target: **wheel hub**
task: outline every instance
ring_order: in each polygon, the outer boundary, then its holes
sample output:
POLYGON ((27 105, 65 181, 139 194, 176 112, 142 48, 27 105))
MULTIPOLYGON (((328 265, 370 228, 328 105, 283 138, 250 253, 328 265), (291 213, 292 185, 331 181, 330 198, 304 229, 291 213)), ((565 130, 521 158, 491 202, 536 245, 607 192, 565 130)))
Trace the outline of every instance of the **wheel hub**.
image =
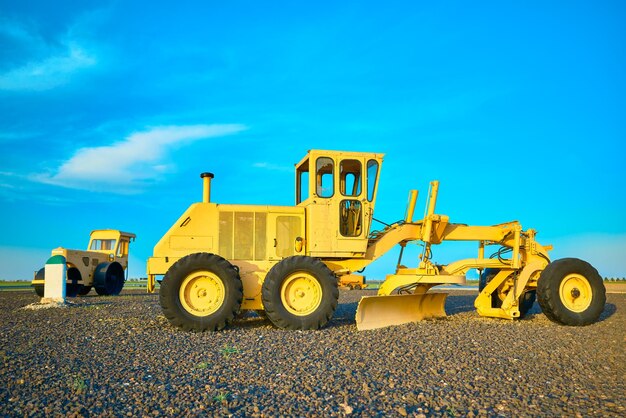
POLYGON ((560 300, 567 309, 574 312, 583 312, 590 306, 593 296, 593 292, 589 281, 583 276, 579 274, 571 274, 562 279, 559 290, 560 300))
POLYGON ((183 281, 180 287, 179 298, 181 304, 185 310, 195 316, 207 316, 216 312, 222 305, 225 299, 225 288, 221 279, 213 273, 208 271, 201 271, 189 274, 183 281))
POLYGON ((281 287, 281 300, 286 310, 292 314, 299 316, 305 316, 311 314, 320 306, 322 297, 322 289, 320 284, 315 277, 307 273, 293 273, 285 279, 281 287))

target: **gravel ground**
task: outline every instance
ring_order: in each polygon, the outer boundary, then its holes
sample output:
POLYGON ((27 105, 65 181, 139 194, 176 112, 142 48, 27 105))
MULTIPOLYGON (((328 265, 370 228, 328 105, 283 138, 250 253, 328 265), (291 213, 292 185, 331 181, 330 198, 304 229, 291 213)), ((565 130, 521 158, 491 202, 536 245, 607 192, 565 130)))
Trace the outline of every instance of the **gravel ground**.
POLYGON ((32 292, 0 292, 0 416, 177 416, 181 415, 292 416, 626 416, 626 294, 610 294, 600 322, 581 328, 559 326, 546 319, 535 304, 528 319, 516 322, 478 317, 473 308, 473 294, 456 292, 447 298, 448 318, 358 333, 353 319, 359 297, 375 291, 341 291, 339 308, 329 326, 319 331, 283 331, 251 313, 222 332, 194 334, 173 329, 161 314, 157 296, 129 290, 117 297, 87 296, 70 300, 76 304, 66 308, 27 310, 21 308, 39 300, 32 292))

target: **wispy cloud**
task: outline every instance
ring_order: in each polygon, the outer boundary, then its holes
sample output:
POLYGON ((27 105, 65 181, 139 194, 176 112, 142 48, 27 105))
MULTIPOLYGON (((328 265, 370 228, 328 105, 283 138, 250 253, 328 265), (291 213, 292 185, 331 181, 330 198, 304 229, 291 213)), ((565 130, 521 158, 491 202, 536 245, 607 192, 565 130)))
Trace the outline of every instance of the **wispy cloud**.
POLYGON ((253 167, 267 170, 276 171, 284 171, 291 172, 293 169, 293 167, 284 166, 266 162, 257 162, 253 164, 253 167))
POLYGON ((155 127, 146 131, 133 133, 123 140, 106 146, 90 147, 80 149, 68 160, 61 164, 54 174, 32 176, 35 181, 71 188, 98 191, 109 191, 123 193, 137 192, 145 183, 159 177, 163 172, 168 170, 167 155, 170 150, 177 146, 199 140, 235 134, 247 129, 243 124, 216 124, 213 125, 165 126, 155 127))
POLYGON ((80 71, 96 65, 98 61, 95 53, 87 48, 83 41, 75 35, 71 29, 54 42, 49 43, 37 34, 32 28, 28 29, 15 22, 1 21, 0 26, 0 33, 7 37, 22 51, 30 55, 25 61, 0 73, 0 90, 11 91, 45 91, 66 84, 80 71))

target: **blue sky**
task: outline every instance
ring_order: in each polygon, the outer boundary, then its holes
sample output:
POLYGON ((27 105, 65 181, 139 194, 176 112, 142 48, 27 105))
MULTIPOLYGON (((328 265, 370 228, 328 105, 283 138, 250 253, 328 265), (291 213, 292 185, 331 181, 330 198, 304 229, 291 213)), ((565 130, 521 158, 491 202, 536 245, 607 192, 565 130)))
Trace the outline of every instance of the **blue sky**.
MULTIPOLYGON (((4 151, 0 155, 0 279, 30 279, 56 246, 85 248, 90 229, 117 228, 137 233, 130 268, 131 278, 144 276, 145 262, 159 238, 188 206, 201 198, 200 171, 214 171, 213 202, 290 205, 294 203, 293 166, 311 148, 385 152, 376 217, 389 222, 403 217, 409 188, 421 189, 420 207, 430 179, 441 180, 438 210, 457 222, 488 225, 518 219, 524 227, 539 230, 538 241, 554 245, 553 258, 576 256, 592 262, 603 276, 626 276, 626 28, 626 3, 621 1, 505 2, 245 2, 183 1, 175 3, 105 1, 0 1, 0 144, 4 151)), ((435 249, 435 261, 446 262, 462 256, 466 247, 452 245, 435 249)), ((368 278, 381 278, 394 267, 394 253, 367 269, 368 278)))

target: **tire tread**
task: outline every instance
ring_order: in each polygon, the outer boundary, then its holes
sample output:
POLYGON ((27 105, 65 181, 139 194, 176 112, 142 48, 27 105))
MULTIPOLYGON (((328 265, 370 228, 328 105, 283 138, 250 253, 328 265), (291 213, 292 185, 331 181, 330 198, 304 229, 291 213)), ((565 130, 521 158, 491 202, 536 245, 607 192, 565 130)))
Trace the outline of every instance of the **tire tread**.
POLYGON ((229 261, 217 255, 209 253, 193 253, 182 258, 172 265, 162 280, 159 295, 159 301, 164 315, 171 324, 184 330, 197 332, 222 330, 232 322, 240 308, 243 298, 243 286, 237 270, 229 261), (217 312, 206 317, 196 317, 185 310, 180 303, 179 296, 180 286, 187 275, 197 270, 209 270, 221 278, 226 288, 226 299, 217 312))
POLYGON ((546 317, 552 321, 565 325, 576 326, 588 325, 597 321, 603 310, 606 300, 606 291, 601 277, 595 268, 585 261, 575 258, 564 258, 552 262, 542 271, 537 284, 537 298, 540 306, 546 317), (592 300, 590 306, 583 312, 572 312, 561 302, 559 293, 560 283, 568 274, 579 274, 585 277, 591 286, 592 294, 592 300))
POLYGON ((330 321, 337 307, 339 294, 337 279, 329 268, 319 259, 307 256, 291 256, 274 265, 267 274, 262 286, 262 299, 266 315, 274 325, 280 328, 295 330, 314 330, 322 328, 330 321), (280 292, 283 280, 289 275, 299 271, 304 271, 315 276, 322 286, 322 299, 320 307, 314 312, 309 315, 301 317, 296 316, 286 311, 281 301, 280 292))

